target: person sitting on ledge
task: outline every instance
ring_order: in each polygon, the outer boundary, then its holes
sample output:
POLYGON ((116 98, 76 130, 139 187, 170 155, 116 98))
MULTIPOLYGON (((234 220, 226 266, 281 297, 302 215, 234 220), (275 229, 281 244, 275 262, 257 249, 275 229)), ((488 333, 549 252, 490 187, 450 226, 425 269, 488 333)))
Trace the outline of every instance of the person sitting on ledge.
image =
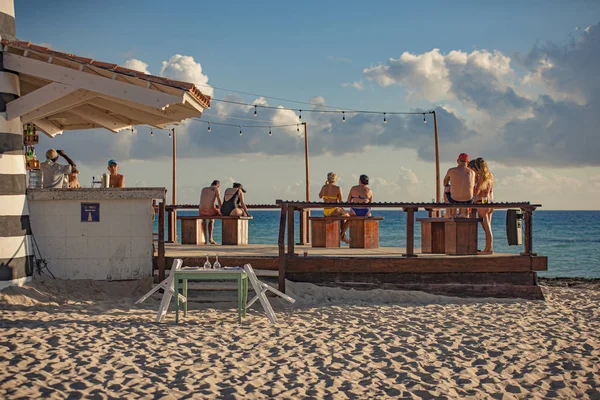
MULTIPOLYGON (((371 189, 367 186, 369 183, 369 177, 366 175, 360 175, 359 184, 351 188, 349 193, 347 202, 352 203, 368 203, 372 202, 372 193, 371 189)), ((371 216, 370 208, 358 207, 352 207, 350 211, 351 216, 371 216)))
POLYGON ((223 198, 223 202, 220 210, 223 216, 250 216, 246 205, 244 201, 244 194, 246 192, 241 183, 234 183, 232 188, 229 188, 225 190, 223 198))
MULTIPOLYGON (((201 192, 199 208, 199 215, 205 217, 218 216, 222 215, 219 209, 222 205, 222 202, 220 194, 220 181, 214 180, 211 185, 211 186, 203 188, 201 192), (216 201, 218 204, 218 208, 215 204, 216 201)), ((214 219, 209 219, 207 224, 204 218, 202 228, 207 239, 206 243, 217 244, 213 239, 214 219)))
POLYGON ((124 176, 120 174, 118 174, 118 164, 116 160, 115 160, 110 159, 108 163, 108 168, 107 168, 110 173, 110 182, 109 187, 112 188, 124 188, 124 176))
MULTIPOLYGON (((337 178, 337 174, 331 172, 327 174, 327 179, 325 183, 322 187, 318 197, 324 199, 324 203, 332 203, 343 202, 342 191, 341 187, 336 185, 337 178)), ((337 216, 346 217, 350 215, 343 207, 324 207, 323 212, 325 217, 333 217, 337 216)), ((349 241, 344 233, 346 231, 342 228, 340 233, 342 242, 349 243, 349 241)))
POLYGON ((40 168, 43 174, 43 188, 54 189, 59 188, 63 188, 65 179, 65 175, 71 174, 73 169, 76 168, 76 164, 61 150, 49 149, 46 153, 46 161, 40 164, 40 168), (62 165, 57 162, 60 154, 68 163, 68 165, 62 165))
MULTIPOLYGON (((452 204, 472 204, 474 200, 474 196, 473 191, 475 183, 475 172, 468 167, 469 159, 468 154, 462 153, 458 155, 457 166, 449 169, 444 179, 445 193, 446 202, 452 204)), ((452 217, 456 216, 455 209, 447 209, 447 217, 452 217)), ((466 217, 468 213, 466 209, 461 209, 460 214, 466 217)))

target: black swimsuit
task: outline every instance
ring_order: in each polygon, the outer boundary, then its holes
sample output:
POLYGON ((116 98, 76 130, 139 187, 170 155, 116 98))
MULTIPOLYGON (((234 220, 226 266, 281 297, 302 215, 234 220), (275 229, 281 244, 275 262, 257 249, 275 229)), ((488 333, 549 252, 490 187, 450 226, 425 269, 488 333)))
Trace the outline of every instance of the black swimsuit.
POLYGON ((225 216, 229 216, 233 210, 237 208, 240 203, 239 194, 239 188, 229 200, 227 200, 223 201, 223 203, 220 209, 222 215, 225 216))

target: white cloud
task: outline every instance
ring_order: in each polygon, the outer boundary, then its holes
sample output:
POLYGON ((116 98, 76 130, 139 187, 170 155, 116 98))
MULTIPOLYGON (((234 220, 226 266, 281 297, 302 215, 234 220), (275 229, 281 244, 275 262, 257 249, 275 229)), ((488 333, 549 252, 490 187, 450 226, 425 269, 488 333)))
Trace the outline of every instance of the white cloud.
POLYGON ((208 76, 203 73, 201 64, 195 61, 193 57, 176 54, 167 61, 162 61, 162 66, 160 71, 160 75, 170 79, 193 83, 198 85, 200 90, 206 95, 213 96, 213 88, 208 85, 208 76))
POLYGON ((356 82, 352 82, 342 83, 341 86, 345 88, 349 88, 347 87, 353 88, 359 90, 364 90, 365 86, 363 81, 354 81, 356 82))
POLYGON ((151 74, 148 68, 149 66, 148 64, 140 60, 136 59, 128 59, 123 65, 123 67, 127 68, 147 74, 151 74))

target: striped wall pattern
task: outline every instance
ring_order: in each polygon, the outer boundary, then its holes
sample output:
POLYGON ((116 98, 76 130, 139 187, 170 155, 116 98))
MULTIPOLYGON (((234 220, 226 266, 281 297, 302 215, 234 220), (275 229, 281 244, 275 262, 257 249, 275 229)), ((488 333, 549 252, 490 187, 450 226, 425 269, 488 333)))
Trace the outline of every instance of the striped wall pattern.
MULTIPOLYGON (((22 284, 29 280, 33 272, 33 253, 29 212, 26 196, 26 177, 21 118, 6 121, 6 104, 19 96, 20 91, 18 77, 14 73, 5 70, 0 62, 0 289, 7 286, 22 284)), ((14 7, 12 16, 6 13, 6 0, 0 0, 0 31, 3 32, 12 27, 14 34, 14 7), (12 17, 12 26, 9 22, 12 17)))

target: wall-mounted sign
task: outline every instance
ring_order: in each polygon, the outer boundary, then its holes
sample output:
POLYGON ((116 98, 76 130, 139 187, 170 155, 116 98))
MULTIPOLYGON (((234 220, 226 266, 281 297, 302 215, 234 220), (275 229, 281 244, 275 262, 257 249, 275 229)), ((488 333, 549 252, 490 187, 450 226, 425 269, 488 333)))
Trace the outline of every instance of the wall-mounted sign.
POLYGON ((81 222, 99 222, 100 212, 100 203, 81 203, 81 222))

